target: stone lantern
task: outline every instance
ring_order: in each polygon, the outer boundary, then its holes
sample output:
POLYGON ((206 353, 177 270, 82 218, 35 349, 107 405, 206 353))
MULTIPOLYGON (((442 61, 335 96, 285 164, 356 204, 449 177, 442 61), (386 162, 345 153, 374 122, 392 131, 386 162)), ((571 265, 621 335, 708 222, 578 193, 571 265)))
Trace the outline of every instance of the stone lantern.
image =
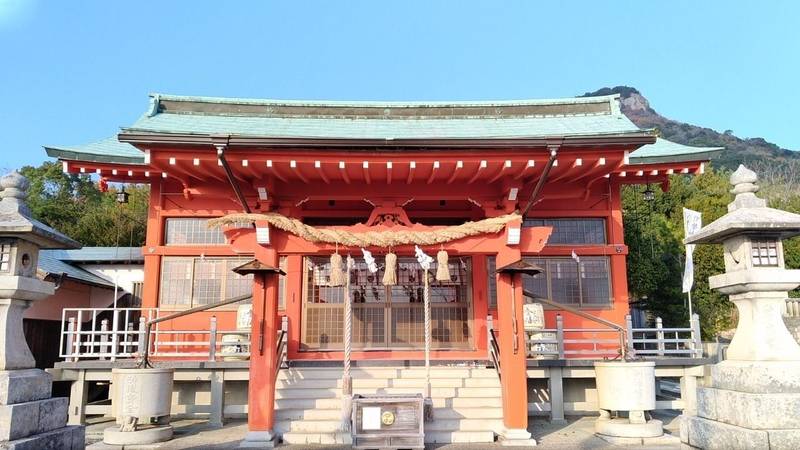
POLYGON ((50 375, 35 367, 35 360, 27 344, 23 331, 23 314, 33 301, 42 300, 54 294, 55 284, 36 278, 39 248, 79 248, 80 244, 49 227, 31 218, 29 209, 25 203, 29 183, 25 177, 15 172, 0 178, 0 288, 0 449, 37 448, 84 449, 84 426, 66 426, 68 398, 51 398, 52 379, 50 375))
POLYGON ((800 234, 800 215, 766 207, 766 201, 754 195, 758 190, 756 173, 740 165, 730 178, 736 198, 729 206, 727 214, 686 239, 687 244, 722 244, 724 248, 725 273, 709 277, 710 287, 730 296, 739 313, 737 329, 727 352, 727 359, 711 367, 710 383, 697 390, 697 416, 685 416, 681 426, 681 441, 691 447, 708 449, 725 448, 800 448, 800 348, 785 326, 782 317, 789 291, 800 285, 800 270, 786 270, 784 263, 782 240, 800 234))

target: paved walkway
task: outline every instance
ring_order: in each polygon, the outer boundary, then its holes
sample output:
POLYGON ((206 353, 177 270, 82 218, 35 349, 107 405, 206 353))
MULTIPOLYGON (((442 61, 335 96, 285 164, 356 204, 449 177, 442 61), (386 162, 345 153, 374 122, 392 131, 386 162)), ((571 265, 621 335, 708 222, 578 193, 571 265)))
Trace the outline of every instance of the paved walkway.
MULTIPOLYGON (((532 418, 530 430, 539 443, 536 450, 568 450, 579 449, 583 450, 628 449, 645 448, 634 446, 615 446, 595 436, 593 432, 594 417, 570 418, 566 424, 552 424, 544 419, 532 418)), ((236 448, 247 430, 245 422, 232 422, 221 428, 209 428, 205 421, 185 421, 174 421, 175 437, 172 441, 153 446, 129 446, 124 449, 155 449, 162 450, 185 449, 224 450, 236 448)), ((87 448, 93 450, 120 450, 122 447, 108 446, 101 443, 103 429, 112 425, 109 421, 87 426, 87 443, 94 443, 87 448)), ((506 448, 496 444, 462 444, 434 445, 427 447, 445 450, 476 450, 490 448, 506 448)), ((329 450, 350 449, 348 446, 303 445, 281 445, 276 448, 287 450, 329 450)), ((677 437, 679 419, 674 415, 658 417, 665 422, 665 428, 677 437)), ((665 445, 659 447, 647 446, 648 449, 676 450, 680 445, 665 445)))

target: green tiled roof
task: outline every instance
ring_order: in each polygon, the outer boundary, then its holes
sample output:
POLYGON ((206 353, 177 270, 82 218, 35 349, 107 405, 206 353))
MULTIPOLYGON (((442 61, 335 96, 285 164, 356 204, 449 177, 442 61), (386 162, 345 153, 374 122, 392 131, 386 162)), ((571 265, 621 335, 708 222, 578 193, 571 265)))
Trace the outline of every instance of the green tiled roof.
MULTIPOLYGON (((449 139, 476 139, 480 140, 540 138, 585 137, 612 135, 640 135, 644 132, 620 112, 618 95, 562 99, 479 102, 355 102, 241 99, 236 98, 194 97, 152 94, 148 111, 122 133, 145 133, 195 135, 223 135, 287 139, 416 140, 449 139)), ((83 146, 46 146, 48 155, 66 160, 144 164, 144 154, 129 144, 120 142, 115 137, 83 146)), ((655 144, 647 145, 632 154, 632 162, 639 163, 659 161, 672 157, 691 158, 716 149, 698 149, 660 140, 655 144)))
POLYGON ((116 136, 99 141, 83 145, 69 146, 45 146, 44 148, 49 156, 67 160, 75 160, 108 163, 144 164, 144 154, 139 150, 130 144, 119 142, 116 136))
POLYGON ((392 102, 325 102, 257 100, 170 96, 157 94, 152 96, 151 110, 123 132, 140 131, 163 133, 212 134, 284 138, 350 139, 476 139, 584 136, 608 134, 641 133, 640 129, 619 112, 618 96, 553 100, 533 100, 506 102, 458 102, 454 103, 392 102))
POLYGON ((644 145, 630 154, 630 164, 647 164, 667 162, 694 161, 710 159, 716 153, 723 150, 725 147, 696 147, 679 144, 662 138, 657 138, 655 143, 644 145))

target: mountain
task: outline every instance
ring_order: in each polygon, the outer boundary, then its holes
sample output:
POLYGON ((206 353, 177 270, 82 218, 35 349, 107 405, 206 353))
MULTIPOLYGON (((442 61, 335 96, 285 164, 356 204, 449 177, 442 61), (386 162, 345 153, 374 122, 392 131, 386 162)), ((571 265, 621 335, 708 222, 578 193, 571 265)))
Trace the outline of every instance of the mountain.
POLYGON ((725 147, 726 150, 722 152, 713 160, 714 166, 734 169, 741 163, 756 166, 779 164, 779 167, 791 168, 793 173, 800 171, 800 153, 782 148, 759 137, 743 139, 734 135, 730 130, 719 132, 712 129, 689 124, 664 117, 654 110, 647 99, 635 88, 627 86, 619 86, 611 88, 606 87, 593 92, 584 93, 581 97, 620 94, 622 112, 640 128, 657 128, 660 136, 671 141, 686 145, 714 147, 725 147))

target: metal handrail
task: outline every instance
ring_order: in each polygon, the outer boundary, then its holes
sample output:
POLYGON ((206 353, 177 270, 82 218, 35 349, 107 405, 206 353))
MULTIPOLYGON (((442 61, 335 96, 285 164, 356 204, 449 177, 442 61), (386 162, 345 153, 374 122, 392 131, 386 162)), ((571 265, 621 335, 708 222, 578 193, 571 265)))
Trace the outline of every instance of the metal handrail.
POLYGON ((523 296, 537 302, 543 303, 549 306, 569 312, 584 318, 611 328, 617 331, 619 335, 620 351, 620 357, 627 360, 634 352, 628 347, 628 343, 626 339, 626 332, 625 328, 610 321, 591 315, 571 306, 560 304, 549 299, 538 297, 530 291, 523 290, 523 296))
POLYGON ((251 293, 245 295, 239 296, 224 300, 219 302, 202 305, 174 313, 166 316, 160 317, 147 321, 145 325, 145 331, 143 343, 143 349, 140 356, 139 368, 152 368, 149 360, 150 338, 152 326, 156 324, 177 318, 231 304, 253 298, 251 293))
POLYGON ((277 377, 281 369, 283 368, 286 361, 286 356, 285 351, 287 347, 288 320, 286 316, 283 316, 281 323, 281 328, 278 337, 278 342, 276 350, 276 363, 274 376, 274 380, 277 380, 277 377))
POLYGON ((489 347, 489 354, 499 379, 501 377, 500 354, 499 344, 494 330, 493 323, 490 315, 487 320, 488 324, 487 331, 489 347))

